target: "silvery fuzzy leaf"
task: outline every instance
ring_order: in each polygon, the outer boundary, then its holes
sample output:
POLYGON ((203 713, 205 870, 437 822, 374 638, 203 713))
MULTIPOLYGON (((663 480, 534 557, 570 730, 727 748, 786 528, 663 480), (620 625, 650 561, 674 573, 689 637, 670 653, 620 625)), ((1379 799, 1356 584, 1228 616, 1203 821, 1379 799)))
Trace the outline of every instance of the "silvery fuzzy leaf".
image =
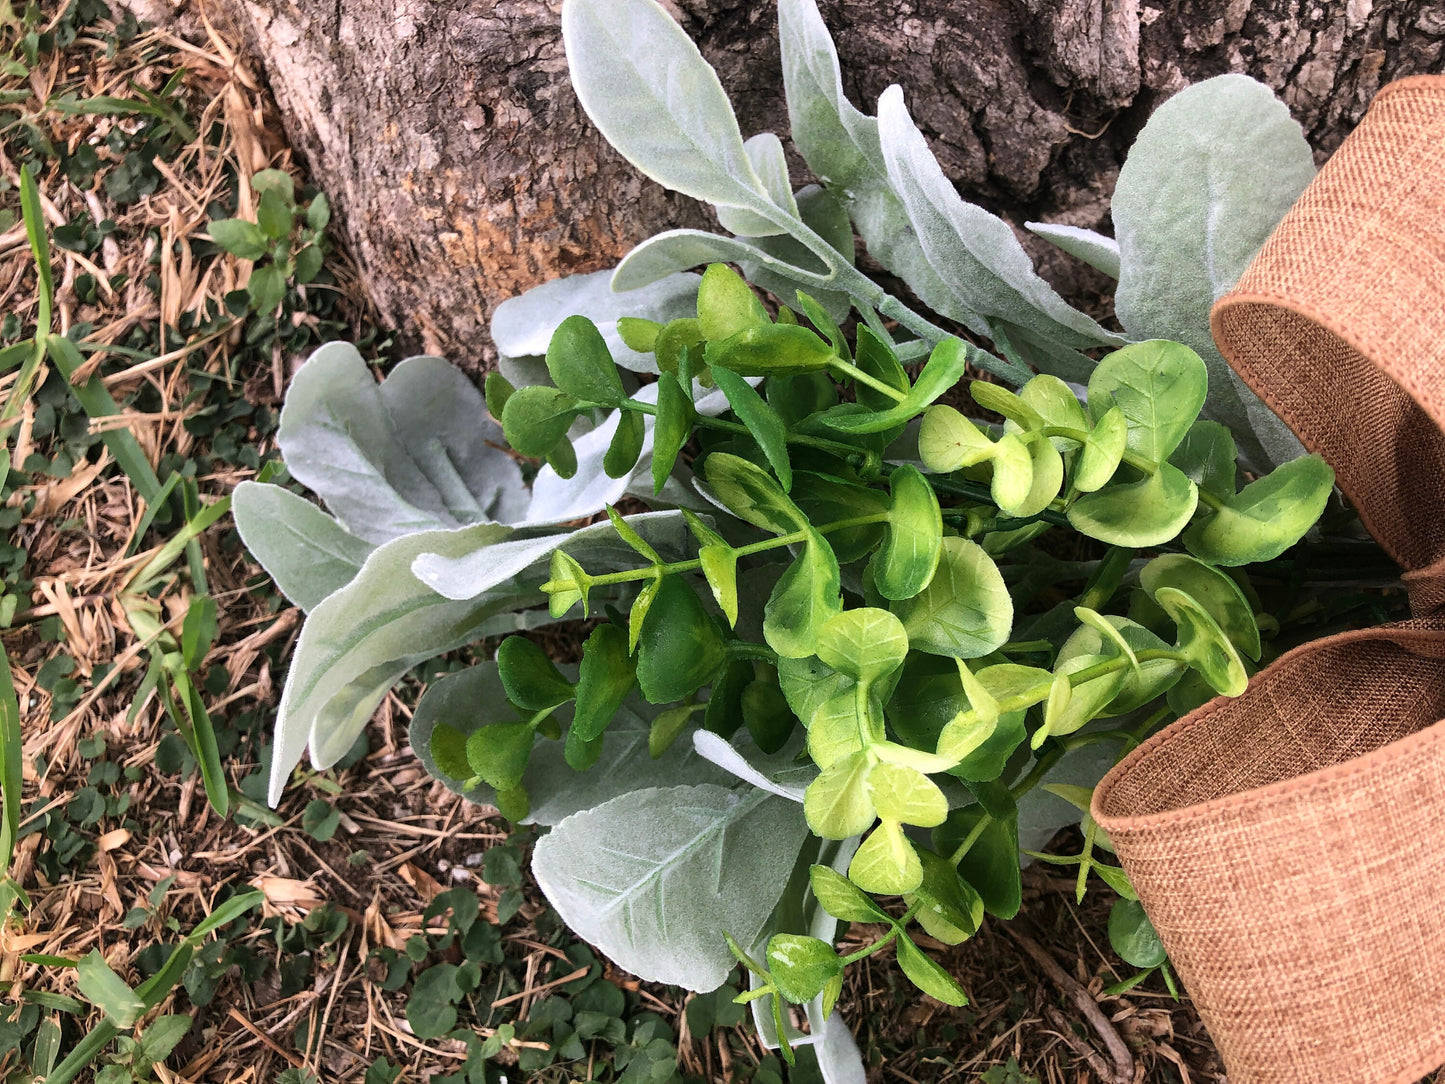
POLYGON ((1120 251, 1118 241, 1089 229, 1060 224, 1036 222, 1025 222, 1025 228, 1049 241, 1059 248, 1116 280, 1120 277, 1120 251))
POLYGON ((292 475, 319 495, 339 521, 355 536, 377 545, 417 532, 520 519, 529 501, 516 463, 492 444, 502 444, 501 428, 489 419, 482 395, 464 374, 441 358, 417 357, 400 362, 380 385, 360 355, 349 343, 329 343, 316 350, 293 378, 280 419, 277 441, 292 475))
POLYGON ((1010 227, 1002 219, 960 198, 906 111, 900 86, 888 87, 879 101, 879 136, 890 183, 904 205, 930 266, 952 291, 961 320, 978 333, 988 334, 990 320, 1006 321, 1063 346, 1079 348, 1122 343, 1124 339, 1102 328, 1091 318, 1068 305, 1038 274, 1010 227))
POLYGON ((1203 357, 1209 369, 1210 395, 1203 414, 1224 424, 1234 433, 1244 464, 1258 472, 1302 454, 1303 448, 1290 430, 1241 382, 1216 349, 1209 328, 1210 307, 1235 283, 1268 235, 1314 176, 1313 157, 1298 125, 1268 87, 1244 75, 1230 74, 1203 81, 1176 94, 1155 111, 1136 140, 1118 177, 1112 211, 1122 259, 1116 300, 1117 315, 1132 339, 1167 338, 1186 343, 1203 357))
POLYGON ((616 293, 611 289, 612 270, 553 279, 499 305, 491 320, 491 336, 501 354, 515 364, 518 359, 536 357, 540 363, 540 373, 534 365, 518 380, 507 377, 515 385, 549 382, 544 358, 554 330, 568 316, 581 314, 597 326, 616 364, 636 372, 657 373, 654 355, 637 353, 626 346, 617 331, 617 321, 625 316, 664 322, 696 315, 696 299, 700 277, 694 274, 671 274, 639 288, 616 293))
MULTIPOLYGON (((855 260, 855 246, 853 230, 846 210, 832 192, 815 185, 809 185, 798 190, 795 197, 801 220, 815 232, 851 266, 855 260)), ((812 287, 795 277, 788 277, 761 265, 744 261, 739 264, 749 282, 771 292, 785 304, 793 305, 797 289, 801 288, 811 296, 840 324, 847 320, 853 302, 847 291, 812 287)), ((806 269, 816 274, 827 274, 829 270, 808 247, 790 235, 753 238, 753 243, 767 254, 792 266, 806 269)))
POLYGON ((678 229, 657 234, 634 247, 617 266, 612 281, 613 290, 628 290, 638 288, 674 272, 717 262, 736 263, 766 270, 797 283, 810 292, 832 288, 836 272, 831 267, 825 272, 817 270, 816 262, 808 266, 800 266, 774 256, 756 244, 740 239, 688 229, 678 229))
MULTIPOLYGON (((799 211, 792 192, 782 143, 776 135, 765 131, 750 138, 743 144, 748 156, 771 201, 794 218, 799 217, 799 211)), ((783 227, 748 210, 723 204, 715 207, 720 225, 734 235, 753 237, 771 236, 787 232, 783 227)))
MULTIPOLYGON (((1018 801, 1020 851, 1041 850, 1060 829, 1080 822, 1081 812, 1061 797, 1047 791, 1041 785, 1034 787, 1018 801)), ((1118 742, 1104 741, 1083 746, 1066 754, 1041 780, 1041 784, 1060 784, 1093 788, 1116 763, 1121 751, 1118 742)), ((1031 861, 1026 854, 1021 860, 1026 864, 1031 861)))
POLYGON ((278 485, 244 481, 233 491, 231 511, 244 544, 275 582, 287 599, 307 613, 332 593, 348 584, 358 572, 375 547, 347 531, 339 522, 308 501, 278 485))
MULTIPOLYGON (((619 538, 610 522, 602 522, 575 530, 530 537, 514 537, 487 541, 472 547, 449 545, 444 549, 418 551, 408 569, 420 583, 443 599, 458 601, 482 598, 499 589, 518 590, 523 581, 517 579, 530 569, 535 570, 533 589, 546 580, 546 566, 554 550, 564 549, 591 571, 636 568, 642 562, 635 551, 619 538)), ((685 521, 679 512, 665 511, 626 516, 626 522, 648 541, 665 560, 682 560, 691 544, 685 521)), ((538 606, 546 600, 534 592, 531 603, 538 606)))
MULTIPOLYGON (((732 782, 728 774, 698 755, 684 732, 660 758, 651 758, 647 745, 653 717, 663 709, 632 695, 625 701, 603 735, 600 757, 587 772, 579 773, 566 763, 562 741, 539 741, 533 751, 522 783, 532 803, 527 822, 550 826, 575 813, 597 806, 627 792, 656 786, 732 782)), ((431 735, 437 723, 446 723, 466 735, 494 720, 488 716, 509 711, 495 662, 487 661, 442 679, 427 689, 418 704, 409 731, 411 745, 429 773, 457 793, 478 803, 493 803, 496 793, 484 783, 467 790, 464 781, 441 774, 431 754, 431 735)), ((570 723, 572 708, 568 704, 554 713, 564 725, 570 723)), ((567 680, 576 681, 577 666, 559 667, 567 680)))
POLYGON ((801 742, 792 742, 784 749, 773 755, 762 754, 755 748, 750 750, 750 756, 744 756, 734 743, 711 731, 698 729, 691 735, 696 753, 732 776, 749 783, 758 788, 802 804, 807 784, 818 774, 811 765, 804 767, 797 764, 796 759, 801 749, 801 742))
POLYGON ((423 553, 462 555, 509 538, 513 529, 495 524, 483 524, 452 531, 428 531, 404 536, 376 548, 351 583, 329 595, 308 615, 295 648, 277 714, 268 800, 274 806, 291 772, 309 744, 313 765, 323 770, 347 753, 387 690, 415 664, 478 639, 490 617, 537 603, 536 591, 513 585, 480 598, 454 602, 438 595, 410 573, 411 564, 423 553))
POLYGON ((908 214, 891 188, 880 145, 877 120, 855 109, 845 98, 836 50, 814 0, 779 0, 778 11, 780 47, 792 139, 812 170, 832 192, 841 196, 870 254, 889 271, 904 278, 917 296, 931 309, 956 319, 952 293, 930 266, 909 223, 908 214))
POLYGON ((711 784, 635 790, 565 819, 537 844, 531 868, 546 897, 576 934, 597 946, 621 967, 646 980, 673 983, 699 992, 712 990, 724 983, 736 964, 722 936, 723 930, 749 945, 761 931, 790 876, 808 830, 798 805, 758 790, 739 793, 711 784))
POLYGON ((572 85, 585 111, 610 144, 642 172, 666 187, 701 200, 759 211, 772 206, 746 152, 735 115, 713 69, 674 19, 655 0, 564 0, 562 27, 572 85))

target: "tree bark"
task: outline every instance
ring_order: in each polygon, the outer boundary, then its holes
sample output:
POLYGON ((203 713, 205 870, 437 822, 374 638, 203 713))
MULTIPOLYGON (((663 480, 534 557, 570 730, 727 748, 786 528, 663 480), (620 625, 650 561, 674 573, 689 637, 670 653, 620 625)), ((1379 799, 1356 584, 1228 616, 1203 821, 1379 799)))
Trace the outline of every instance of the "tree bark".
MULTIPOLYGON (((636 242, 666 227, 710 225, 711 212, 638 176, 594 131, 570 90, 559 29, 560 0, 217 0, 271 83, 294 143, 337 208, 340 229, 356 255, 373 298, 407 345, 475 364, 492 356, 486 325, 497 303, 551 277, 609 267, 636 242)), ((961 192, 1015 222, 1034 217, 1108 230, 1108 201, 1124 153, 1154 106, 1185 85, 1229 70, 1247 73, 1276 88, 1323 159, 1341 142, 1382 84, 1406 74, 1441 71, 1445 10, 1429 0, 836 0, 821 0, 824 17, 838 42, 848 95, 868 113, 887 84, 901 82, 915 118, 961 192)), ((744 133, 787 131, 773 6, 756 0, 664 0, 715 67, 736 105, 744 133)), ((1069 286, 1066 257, 1043 269, 1069 286)))

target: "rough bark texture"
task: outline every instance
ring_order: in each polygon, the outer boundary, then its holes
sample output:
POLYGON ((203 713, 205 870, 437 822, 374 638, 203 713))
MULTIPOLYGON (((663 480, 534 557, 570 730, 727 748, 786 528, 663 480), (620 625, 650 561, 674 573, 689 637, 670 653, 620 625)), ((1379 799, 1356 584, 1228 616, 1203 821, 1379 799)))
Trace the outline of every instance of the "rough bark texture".
MULTIPOLYGON (((376 302, 412 345, 466 361, 489 354, 486 325, 495 304, 551 276, 607 267, 636 242, 664 227, 707 224, 711 213, 639 177, 592 129, 569 88, 559 28, 560 0, 218 0, 270 82, 316 182, 331 195, 376 302)), ((1381 85, 1397 76, 1441 70, 1445 9, 1431 0, 1159 0, 1152 6, 1133 0, 821 0, 822 12, 838 41, 851 100, 869 112, 887 84, 901 82, 915 117, 961 191, 1015 221, 1038 218, 1108 229, 1108 198, 1125 151, 1150 111, 1169 94, 1192 82, 1227 71, 1245 71, 1278 90, 1323 158, 1340 143, 1381 85)), ((667 0, 714 66, 737 106, 744 133, 786 130, 773 5, 755 0, 667 0)))

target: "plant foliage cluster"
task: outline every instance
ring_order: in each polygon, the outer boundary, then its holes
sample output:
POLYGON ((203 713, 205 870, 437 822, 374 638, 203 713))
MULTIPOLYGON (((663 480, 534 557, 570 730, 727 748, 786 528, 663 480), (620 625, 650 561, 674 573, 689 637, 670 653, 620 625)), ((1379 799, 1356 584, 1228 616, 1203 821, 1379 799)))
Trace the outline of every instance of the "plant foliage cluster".
POLYGON ((1216 695, 1238 695, 1270 646, 1248 568, 1298 544, 1326 507, 1334 478, 1230 372, 1208 338, 1207 313, 1314 172, 1308 148, 1282 105, 1251 79, 1224 76, 1178 94, 1148 122, 1121 175, 1113 209, 1117 238, 1037 223, 1029 227, 1117 278, 1118 333, 1071 307, 1037 276, 1008 225, 956 195, 893 86, 869 117, 843 99, 836 55, 813 0, 779 0, 779 21, 792 139, 821 184, 793 190, 777 137, 743 138, 714 72, 655 0, 566 0, 562 18, 574 87, 598 128, 645 174, 714 206, 726 235, 673 230, 639 245, 611 274, 554 281, 501 307, 492 328, 504 362, 482 393, 439 358, 410 358, 378 385, 355 349, 326 345, 295 376, 277 436, 286 464, 332 514, 278 486, 246 482, 233 495, 239 531, 286 595, 308 612, 279 710, 269 795, 274 803, 306 748, 319 769, 344 756, 382 696, 416 664, 487 637, 505 636, 495 658, 431 685, 412 719, 412 745, 430 771, 464 796, 545 827, 531 869, 572 929, 636 975, 712 992, 742 963, 759 1032, 772 1047, 812 1046, 825 1080, 861 1080, 857 1050, 835 1010, 846 965, 890 945, 905 976, 939 1001, 960 1006, 966 993, 917 941, 956 943, 1020 909, 1020 862, 1083 811, 1084 850, 1074 857, 1080 895, 1094 872, 1122 897, 1109 928, 1117 951, 1146 975, 1166 966, 1162 949, 1086 808, 1092 783, 1154 728, 1216 695), (525 631, 578 616, 592 620, 577 667, 558 667, 525 631), (928 308, 911 308, 856 269, 854 233, 928 308), (881 934, 850 955, 834 948, 839 923, 869 923, 881 934), (950 333, 937 320, 993 342, 992 353, 950 333))

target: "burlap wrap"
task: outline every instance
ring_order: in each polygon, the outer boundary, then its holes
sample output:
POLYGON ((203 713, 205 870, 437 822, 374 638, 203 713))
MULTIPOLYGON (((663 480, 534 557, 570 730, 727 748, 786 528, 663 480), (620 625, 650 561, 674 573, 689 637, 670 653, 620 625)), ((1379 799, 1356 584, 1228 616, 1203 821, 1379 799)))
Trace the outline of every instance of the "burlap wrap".
POLYGON ((1237 700, 1217 699, 1164 730, 1121 762, 1098 787, 1092 804, 1225 1061, 1231 1084, 1407 1084, 1445 1061, 1445 655, 1445 98, 1445 76, 1404 79, 1386 88, 1212 314, 1213 336, 1237 372, 1329 463, 1372 534, 1404 566, 1417 621, 1336 636, 1294 650, 1263 670, 1237 700))

